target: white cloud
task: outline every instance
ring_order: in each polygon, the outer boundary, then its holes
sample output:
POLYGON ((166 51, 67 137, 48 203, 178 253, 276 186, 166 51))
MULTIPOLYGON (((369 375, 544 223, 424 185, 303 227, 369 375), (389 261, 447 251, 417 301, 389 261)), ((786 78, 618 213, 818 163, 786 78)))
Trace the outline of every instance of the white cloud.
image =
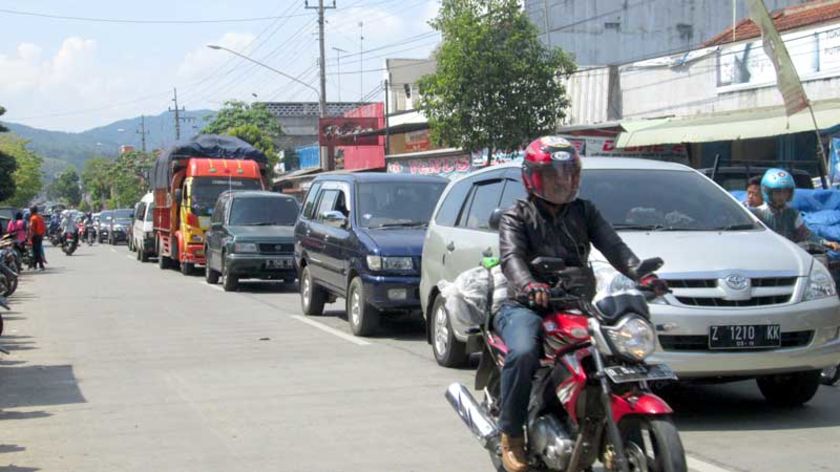
MULTIPOLYGON (((183 60, 177 69, 177 77, 179 81, 191 82, 199 80, 216 71, 216 69, 232 57, 229 52, 209 49, 206 44, 197 47, 186 54, 183 60)), ((255 35, 248 33, 238 33, 230 32, 215 40, 207 43, 222 46, 238 52, 245 52, 247 47, 254 41, 255 35)))

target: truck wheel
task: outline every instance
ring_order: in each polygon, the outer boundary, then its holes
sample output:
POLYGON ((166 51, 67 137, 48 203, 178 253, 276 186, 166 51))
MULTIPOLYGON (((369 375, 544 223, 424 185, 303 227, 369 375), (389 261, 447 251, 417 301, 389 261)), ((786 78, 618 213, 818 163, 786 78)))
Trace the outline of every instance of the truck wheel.
POLYGON ((352 332, 357 336, 369 336, 375 333, 379 326, 379 313, 374 307, 367 303, 364 291, 364 286, 360 277, 356 277, 351 281, 346 302, 346 311, 352 332))
POLYGON ((138 259, 143 263, 148 262, 149 256, 145 249, 144 245, 138 248, 137 247, 138 255, 138 259))
POLYGON ((784 407, 794 407, 803 405, 812 399, 815 395, 820 385, 821 370, 815 370, 813 371, 797 372, 789 374, 784 374, 762 377, 757 379, 758 386, 762 394, 768 402, 775 406, 784 407))
POLYGON ((234 275, 229 273, 229 269, 223 265, 223 288, 226 292, 237 291, 239 284, 239 275, 234 275))
POLYGON ((205 279, 208 284, 214 285, 218 283, 220 275, 220 273, 210 268, 209 259, 207 259, 205 267, 205 279))
POLYGON ((321 287, 316 284, 312 278, 309 268, 306 265, 302 270, 300 280, 301 307, 304 316, 321 316, 323 313, 324 305, 328 296, 327 292, 321 287))
POLYGON ((445 308, 445 300, 443 296, 439 294, 436 297, 432 307, 432 311, 428 321, 430 324, 433 353, 438 364, 444 367, 460 367, 466 365, 468 358, 466 351, 466 343, 461 342, 455 337, 448 314, 445 308))
POLYGON ((187 276, 191 274, 194 270, 194 266, 195 267, 193 263, 186 262, 182 262, 181 264, 180 262, 180 270, 183 275, 187 276))

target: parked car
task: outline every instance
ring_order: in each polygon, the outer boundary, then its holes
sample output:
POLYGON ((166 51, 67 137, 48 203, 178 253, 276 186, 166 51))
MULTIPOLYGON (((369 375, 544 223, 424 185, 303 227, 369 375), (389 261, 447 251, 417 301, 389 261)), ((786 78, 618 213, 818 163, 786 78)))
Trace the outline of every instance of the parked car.
POLYGON ((237 290, 240 279, 281 280, 285 283, 293 283, 297 276, 294 261, 294 228, 299 212, 299 205, 293 197, 269 191, 227 191, 220 195, 214 208, 205 240, 205 252, 206 262, 205 271, 206 281, 211 284, 217 283, 221 277, 225 291, 237 290))
MULTIPOLYGON (((658 349, 652 360, 669 364, 682 379, 730 379, 756 378, 763 395, 773 403, 788 405, 805 403, 816 393, 821 370, 840 359, 840 305, 833 280, 825 267, 797 245, 766 228, 733 197, 695 171, 679 164, 620 158, 586 158, 580 196, 592 201, 640 258, 661 257, 666 262, 659 275, 668 281, 673 292, 651 306, 652 319, 658 330, 658 349)), ((426 237, 422 257, 421 300, 428 327, 427 332, 437 363, 446 366, 462 365, 472 346, 466 328, 447 312, 437 287, 441 280, 453 281, 458 274, 478 265, 484 251, 498 255, 498 233, 490 229, 489 218, 496 207, 508 207, 524 196, 520 167, 507 165, 477 172, 450 184, 438 203, 426 237)), ((604 258, 594 250, 592 258, 604 258)))
POLYGON ((319 176, 312 183, 295 229, 295 256, 299 274, 302 309, 305 315, 320 315, 326 302, 345 297, 350 328, 358 336, 370 335, 377 329, 381 315, 412 313, 419 315, 420 305, 417 290, 419 282, 420 256, 426 227, 436 201, 448 181, 440 177, 377 173, 332 173, 319 176))
POLYGON ((99 215, 99 220, 97 228, 97 239, 99 243, 103 243, 109 240, 110 228, 110 224, 113 217, 114 211, 112 210, 103 210, 99 215))
POLYGON ((142 197, 141 201, 137 203, 135 207, 131 233, 129 241, 129 248, 136 252, 137 260, 143 262, 147 262, 149 257, 156 255, 155 248, 155 241, 153 227, 153 210, 154 206, 153 195, 150 191, 142 197))
MULTIPOLYGON (((753 177, 762 177, 770 167, 762 166, 757 167, 744 165, 740 166, 733 166, 719 167, 716 172, 711 168, 707 168, 699 169, 700 172, 711 178, 714 171, 714 181, 728 191, 737 190, 745 190, 747 182, 753 177)), ((794 178, 795 184, 797 188, 811 189, 815 188, 814 183, 814 178, 806 171, 799 169, 787 169, 794 178)))
POLYGON ((117 209, 113 211, 109 224, 107 238, 109 245, 115 245, 120 242, 127 242, 129 233, 131 229, 133 221, 134 210, 129 208, 122 209, 117 209))

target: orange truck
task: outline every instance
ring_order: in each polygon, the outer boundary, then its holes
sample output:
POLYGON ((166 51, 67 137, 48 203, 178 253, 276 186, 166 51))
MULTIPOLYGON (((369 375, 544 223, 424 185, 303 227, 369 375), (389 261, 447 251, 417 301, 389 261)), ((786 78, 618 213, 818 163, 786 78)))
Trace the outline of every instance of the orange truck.
POLYGON ((190 274, 196 266, 205 264, 204 235, 210 224, 210 219, 218 197, 222 192, 230 190, 261 190, 267 188, 266 166, 267 158, 263 153, 237 138, 213 135, 200 135, 191 140, 178 143, 165 151, 156 160, 153 177, 155 249, 158 255, 160 268, 164 269, 177 265, 183 274, 190 274))

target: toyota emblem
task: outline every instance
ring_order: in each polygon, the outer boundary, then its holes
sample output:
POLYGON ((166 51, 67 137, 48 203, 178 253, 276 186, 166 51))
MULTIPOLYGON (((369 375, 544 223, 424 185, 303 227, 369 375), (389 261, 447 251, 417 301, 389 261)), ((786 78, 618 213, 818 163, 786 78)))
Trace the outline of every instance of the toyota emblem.
POLYGON ((749 279, 739 274, 731 274, 724 279, 728 287, 734 290, 738 290, 738 291, 747 289, 749 286, 749 279))

